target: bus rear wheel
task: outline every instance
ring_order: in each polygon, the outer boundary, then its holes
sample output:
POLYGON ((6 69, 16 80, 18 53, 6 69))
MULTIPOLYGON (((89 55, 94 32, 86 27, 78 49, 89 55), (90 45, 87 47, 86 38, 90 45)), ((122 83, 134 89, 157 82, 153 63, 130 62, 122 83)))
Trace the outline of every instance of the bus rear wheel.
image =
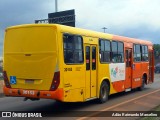
POLYGON ((109 84, 108 86, 107 82, 103 81, 101 85, 100 90, 99 99, 98 99, 100 103, 103 103, 107 101, 109 96, 109 84))

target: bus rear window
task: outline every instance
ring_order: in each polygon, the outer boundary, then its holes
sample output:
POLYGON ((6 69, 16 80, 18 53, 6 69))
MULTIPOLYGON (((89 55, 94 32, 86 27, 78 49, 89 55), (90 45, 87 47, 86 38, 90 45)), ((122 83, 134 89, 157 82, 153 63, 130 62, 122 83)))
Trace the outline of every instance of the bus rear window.
POLYGON ((83 41, 81 36, 73 35, 65 34, 63 35, 63 39, 64 55, 64 62, 67 64, 80 64, 84 62, 83 55, 83 41))

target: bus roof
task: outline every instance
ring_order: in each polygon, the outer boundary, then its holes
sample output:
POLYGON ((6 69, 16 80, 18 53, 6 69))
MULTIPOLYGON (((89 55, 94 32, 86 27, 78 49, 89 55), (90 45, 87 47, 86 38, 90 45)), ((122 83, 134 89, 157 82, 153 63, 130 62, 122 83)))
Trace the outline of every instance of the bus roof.
POLYGON ((105 33, 93 31, 92 30, 88 30, 80 28, 72 27, 63 25, 55 24, 22 24, 24 25, 20 25, 9 27, 5 30, 14 29, 15 29, 23 27, 31 27, 38 26, 36 27, 41 26, 41 27, 43 26, 45 27, 50 26, 58 28, 60 31, 61 32, 75 34, 87 36, 92 37, 102 38, 103 40, 103 38, 113 40, 117 40, 126 42, 130 43, 141 44, 149 45, 153 45, 152 42, 145 40, 138 39, 126 37, 112 34, 105 33))
POLYGON ((126 37, 123 36, 113 35, 113 40, 117 40, 124 41, 130 43, 140 44, 149 45, 153 45, 152 42, 145 40, 138 39, 126 37))
POLYGON ((50 27, 55 27, 60 30, 60 32, 68 33, 73 34, 82 35, 90 37, 104 38, 109 39, 111 40, 113 36, 113 35, 105 33, 98 32, 90 30, 88 30, 80 28, 72 27, 63 25, 55 24, 22 24, 24 25, 20 25, 12 26, 7 28, 6 31, 10 29, 16 29, 24 27, 39 27, 37 26, 43 27, 41 26, 47 27, 52 26, 50 27))
POLYGON ((90 37, 94 37, 101 38, 110 39, 110 41, 113 37, 113 35, 111 34, 99 32, 90 30, 88 30, 80 28, 71 27, 62 25, 60 25, 61 31, 62 32, 66 32, 67 31, 69 33, 82 35, 90 37))
POLYGON ((152 45, 153 45, 152 42, 145 40, 138 39, 126 37, 117 35, 111 34, 106 33, 98 32, 93 31, 79 28, 71 27, 62 25, 58 25, 61 27, 62 32, 66 31, 70 32, 74 34, 78 34, 88 36, 103 38, 110 37, 108 36, 112 37, 109 39, 113 40, 117 40, 127 42, 139 44, 152 45))

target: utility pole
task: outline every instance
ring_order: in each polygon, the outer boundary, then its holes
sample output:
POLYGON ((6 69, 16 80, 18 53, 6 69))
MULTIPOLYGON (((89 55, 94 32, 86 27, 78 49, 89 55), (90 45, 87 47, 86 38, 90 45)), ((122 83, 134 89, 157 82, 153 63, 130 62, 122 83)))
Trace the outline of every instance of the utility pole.
POLYGON ((55 12, 58 12, 58 2, 59 1, 55 0, 55 12))
POLYGON ((104 29, 104 34, 105 32, 105 30, 108 28, 104 27, 101 29, 104 29))

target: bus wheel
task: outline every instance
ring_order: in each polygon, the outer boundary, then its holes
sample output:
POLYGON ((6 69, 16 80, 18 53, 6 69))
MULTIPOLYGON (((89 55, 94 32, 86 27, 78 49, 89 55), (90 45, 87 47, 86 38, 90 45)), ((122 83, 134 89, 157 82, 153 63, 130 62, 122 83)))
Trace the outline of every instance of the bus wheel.
POLYGON ((141 91, 144 90, 145 86, 145 77, 143 75, 142 79, 142 83, 140 87, 137 89, 141 91))
POLYGON ((101 85, 100 90, 99 99, 98 99, 100 103, 103 103, 107 101, 108 100, 109 92, 109 86, 104 80, 101 85))

